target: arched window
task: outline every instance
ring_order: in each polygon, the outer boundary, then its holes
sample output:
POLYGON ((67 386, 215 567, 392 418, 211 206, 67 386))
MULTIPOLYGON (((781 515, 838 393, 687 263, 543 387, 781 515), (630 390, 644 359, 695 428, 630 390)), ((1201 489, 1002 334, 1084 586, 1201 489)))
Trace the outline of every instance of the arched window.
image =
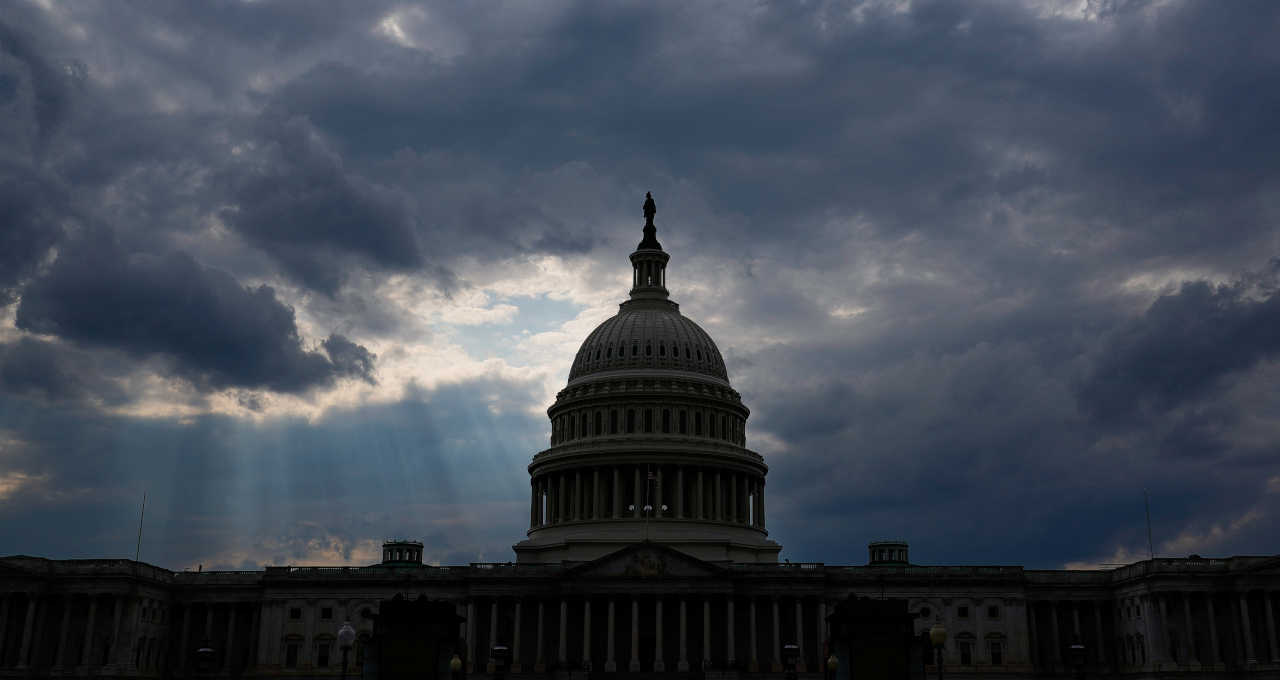
POLYGON ((604 434, 603 429, 603 413, 598 410, 595 414, 595 418, 593 434, 598 436, 604 434))
POLYGON ((688 433, 687 428, 687 412, 684 410, 680 410, 678 418, 678 430, 679 434, 683 435, 688 433))
POLYGON ((708 436, 714 439, 717 435, 716 424, 716 417, 714 413, 708 414, 708 436))
POLYGON ((652 354, 652 345, 648 343, 646 343, 645 350, 645 355, 647 356, 651 356, 652 354))
POLYGON ((626 417, 626 431, 628 434, 636 432, 636 415, 634 409, 628 409, 626 417))
POLYGON ((662 409, 662 433, 671 433, 671 415, 669 409, 662 409))
POLYGON ((701 436, 703 432, 703 417, 701 412, 695 412, 694 419, 694 434, 697 436, 701 436))
POLYGON ((611 358, 612 356, 612 347, 610 347, 606 349, 606 359, 611 358))
POLYGON ((617 434, 618 430, 618 414, 617 410, 610 410, 610 434, 617 434))
POLYGON ((644 432, 649 433, 653 431, 653 413, 652 409, 646 409, 644 413, 644 432))
POLYGON ((666 355, 665 344, 660 342, 659 345, 659 356, 661 357, 665 357, 666 355))
POLYGON ((639 350, 639 345, 637 344, 633 344, 632 349, 632 356, 638 356, 639 350))

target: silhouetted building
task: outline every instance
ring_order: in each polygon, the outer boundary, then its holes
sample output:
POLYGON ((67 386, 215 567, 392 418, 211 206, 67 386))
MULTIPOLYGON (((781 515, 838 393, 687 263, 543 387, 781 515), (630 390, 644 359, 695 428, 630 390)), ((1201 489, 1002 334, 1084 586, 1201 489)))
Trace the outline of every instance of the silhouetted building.
POLYGON ((176 572, 127 560, 50 560, 19 555, 0 559, 0 677, 321 678, 341 675, 340 625, 349 620, 357 633, 347 674, 367 678, 444 677, 456 655, 464 675, 486 678, 676 675, 816 678, 827 673, 830 656, 836 656, 835 680, 918 677, 937 672, 927 631, 938 622, 945 626, 944 669, 948 677, 1024 677, 1084 673, 1141 677, 1280 677, 1275 611, 1280 590, 1280 557, 1153 559, 1106 571, 1027 570, 1017 566, 923 566, 910 563, 906 541, 874 541, 866 565, 776 562, 780 547, 767 533, 767 464, 745 445, 748 410, 732 386, 716 343, 667 296, 667 255, 657 240, 652 200, 646 202, 644 239, 630 257, 634 274, 629 300, 585 339, 574 360, 567 385, 550 408, 551 447, 532 456, 527 537, 514 546, 515 562, 439 566, 423 565, 420 541, 387 541, 380 564, 362 567, 268 567, 259 571, 176 572))

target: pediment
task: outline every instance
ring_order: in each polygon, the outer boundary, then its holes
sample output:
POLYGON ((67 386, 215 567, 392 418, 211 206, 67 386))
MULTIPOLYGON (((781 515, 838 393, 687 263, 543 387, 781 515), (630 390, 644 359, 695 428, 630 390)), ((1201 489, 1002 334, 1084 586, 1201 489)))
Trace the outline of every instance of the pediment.
POLYGON ((590 562, 577 565, 569 570, 569 576, 573 578, 598 579, 684 579, 704 577, 721 577, 725 570, 720 566, 700 560, 674 549, 656 543, 641 543, 626 547, 590 562))

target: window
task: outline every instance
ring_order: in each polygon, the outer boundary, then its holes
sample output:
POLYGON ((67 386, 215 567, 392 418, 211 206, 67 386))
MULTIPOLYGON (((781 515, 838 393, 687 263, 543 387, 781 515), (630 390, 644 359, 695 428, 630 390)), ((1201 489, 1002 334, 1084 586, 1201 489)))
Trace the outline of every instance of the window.
POLYGON ((968 606, 959 606, 957 609, 957 616, 960 618, 969 618, 969 610, 968 606))
POLYGON ((714 414, 710 414, 708 418, 708 436, 714 438, 716 437, 716 418, 714 414))
POLYGON ((612 357, 612 347, 610 347, 606 349, 606 359, 608 359, 612 357))
POLYGON ((670 410, 666 409, 662 409, 662 433, 671 433, 671 417, 670 410))
POLYGON ((633 344, 632 349, 632 356, 638 356, 639 351, 639 347, 638 344, 633 344))
POLYGON ((665 357, 666 355, 665 344, 660 342, 659 347, 659 356, 661 357, 665 357))
POLYGON ((648 433, 653 431, 653 413, 652 409, 646 409, 644 413, 644 431, 648 433))
POLYGON ((703 420, 701 412, 696 412, 694 418, 694 434, 697 436, 701 436, 703 432, 703 420))
POLYGON ((603 434, 603 416, 602 412, 597 411, 595 415, 595 419, 594 428, 593 434, 598 435, 603 434))
POLYGON ((996 666, 1003 665, 1003 649, 1002 642, 994 640, 989 642, 991 664, 996 666))
POLYGON ((679 434, 687 434, 688 429, 687 426, 687 412, 682 409, 679 413, 679 426, 678 428, 679 434))
POLYGON ((647 343, 645 349, 645 355, 647 356, 651 356, 652 354, 652 345, 647 343))
POLYGON ((320 618, 323 620, 327 620, 332 619, 332 613, 333 611, 331 607, 322 607, 321 610, 321 614, 320 618))
POLYGON ((998 606, 989 606, 987 610, 987 614, 989 619, 998 619, 999 617, 1000 611, 998 606))
POLYGON ((298 653, 299 645, 296 643, 290 643, 286 645, 286 649, 285 668, 297 668, 298 662, 298 653))
POLYGON ((957 644, 960 654, 960 664, 966 666, 972 665, 972 642, 965 640, 958 640, 957 644))
POLYGON ((321 668, 327 668, 329 664, 330 646, 329 642, 320 642, 317 651, 317 666, 321 668))
POLYGON ((610 410, 610 434, 616 434, 618 431, 618 412, 615 410, 610 410))
POLYGON ((928 607, 922 607, 920 610, 920 618, 928 618, 931 614, 931 609, 928 607))
POLYGON ((635 411, 631 409, 627 410, 626 423, 626 433, 634 433, 636 428, 636 422, 635 411))
POLYGON ((290 608, 289 613, 289 618, 293 620, 300 620, 302 617, 302 608, 290 608))

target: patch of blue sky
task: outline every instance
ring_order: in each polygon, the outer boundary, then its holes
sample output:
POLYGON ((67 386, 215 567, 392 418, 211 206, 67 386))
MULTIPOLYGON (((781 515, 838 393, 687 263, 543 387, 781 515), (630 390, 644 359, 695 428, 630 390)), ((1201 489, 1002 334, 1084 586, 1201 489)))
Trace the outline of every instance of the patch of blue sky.
POLYGON ((437 323, 434 330, 461 346, 473 358, 477 360, 500 358, 515 366, 527 365, 528 357, 516 349, 522 337, 560 329, 566 323, 575 318, 586 306, 566 300, 555 299, 543 294, 528 296, 495 296, 489 305, 509 304, 517 307, 517 312, 508 319, 487 323, 469 325, 437 323))

